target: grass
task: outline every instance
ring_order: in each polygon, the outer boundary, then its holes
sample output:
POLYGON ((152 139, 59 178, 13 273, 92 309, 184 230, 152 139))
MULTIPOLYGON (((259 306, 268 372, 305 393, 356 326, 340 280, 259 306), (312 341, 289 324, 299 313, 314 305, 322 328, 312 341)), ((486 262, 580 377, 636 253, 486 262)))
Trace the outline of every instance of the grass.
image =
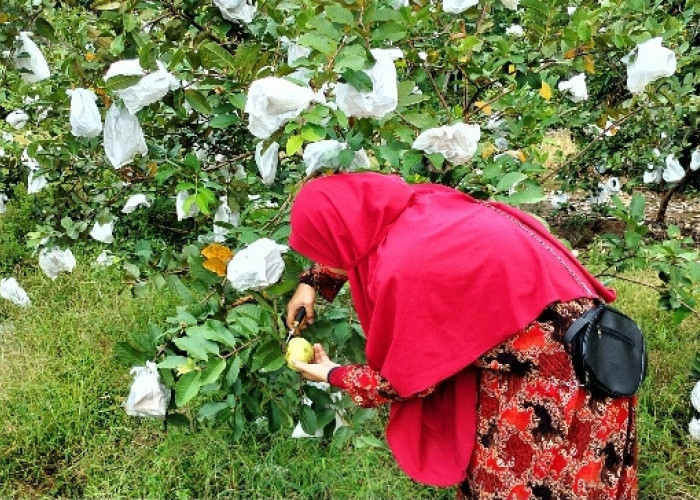
MULTIPOLYGON (((131 382, 127 368, 113 358, 113 345, 153 320, 157 322, 171 313, 178 300, 167 292, 151 289, 142 297, 134 299, 114 272, 79 267, 73 273, 52 281, 37 273, 17 278, 34 301, 31 307, 23 310, 2 299, 0 305, 0 497, 36 498, 41 497, 268 498, 454 498, 454 489, 438 490, 413 483, 399 471, 386 447, 336 450, 323 441, 288 439, 291 428, 274 435, 252 429, 234 444, 226 428, 193 428, 171 427, 165 432, 161 422, 128 417, 121 407, 131 382)), ((620 308, 634 315, 648 335, 651 352, 649 376, 640 395, 640 498, 645 499, 700 499, 700 444, 689 440, 687 426, 690 417, 688 372, 692 355, 700 350, 699 321, 690 319, 679 327, 656 309, 656 297, 649 291, 619 282, 620 308)), ((366 424, 374 434, 381 437, 382 417, 366 424)))

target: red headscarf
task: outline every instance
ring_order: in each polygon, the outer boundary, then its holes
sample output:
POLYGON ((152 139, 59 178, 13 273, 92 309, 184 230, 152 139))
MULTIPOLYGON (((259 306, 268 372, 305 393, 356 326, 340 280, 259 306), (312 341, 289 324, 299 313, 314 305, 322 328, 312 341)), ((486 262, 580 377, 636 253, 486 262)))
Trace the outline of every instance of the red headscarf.
POLYGON ((550 302, 597 296, 608 302, 614 300, 616 294, 599 283, 539 221, 504 204, 479 202, 456 190, 437 185, 409 185, 399 177, 374 173, 336 174, 308 182, 298 194, 291 211, 290 247, 318 263, 347 270, 354 304, 367 339, 366 348, 367 363, 389 381, 401 396, 409 396, 437 384, 434 394, 392 404, 387 432, 388 442, 400 466, 415 480, 440 486, 454 485, 464 479, 475 437, 477 387, 475 369, 468 367, 475 359, 530 324, 550 302))

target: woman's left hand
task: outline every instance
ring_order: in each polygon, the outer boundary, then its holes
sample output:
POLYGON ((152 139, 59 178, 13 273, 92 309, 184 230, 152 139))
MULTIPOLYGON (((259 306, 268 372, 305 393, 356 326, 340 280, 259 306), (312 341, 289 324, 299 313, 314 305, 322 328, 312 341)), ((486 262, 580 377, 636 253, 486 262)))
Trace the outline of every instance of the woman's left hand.
POLYGON ((300 370, 303 377, 309 380, 319 382, 327 382, 328 374, 331 369, 340 365, 331 361, 321 344, 316 343, 314 346, 314 363, 306 363, 296 360, 293 361, 295 367, 300 370))

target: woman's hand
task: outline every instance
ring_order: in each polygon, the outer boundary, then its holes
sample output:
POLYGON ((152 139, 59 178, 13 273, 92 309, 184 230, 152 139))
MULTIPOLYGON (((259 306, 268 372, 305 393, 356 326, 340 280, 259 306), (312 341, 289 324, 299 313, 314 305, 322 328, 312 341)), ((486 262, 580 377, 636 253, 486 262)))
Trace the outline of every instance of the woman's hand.
POLYGON ((316 343, 314 346, 314 363, 305 363, 297 360, 293 360, 294 366, 299 370, 303 377, 309 380, 319 382, 327 382, 329 371, 333 368, 340 365, 331 361, 323 348, 320 344, 316 343))
POLYGON ((302 283, 298 285, 298 286, 294 294, 288 303, 286 311, 286 321, 287 327, 292 328, 292 327, 296 313, 300 307, 304 307, 306 311, 306 315, 305 319, 302 323, 302 329, 304 328, 306 323, 312 324, 314 319, 314 305, 316 297, 316 291, 312 286, 302 283))

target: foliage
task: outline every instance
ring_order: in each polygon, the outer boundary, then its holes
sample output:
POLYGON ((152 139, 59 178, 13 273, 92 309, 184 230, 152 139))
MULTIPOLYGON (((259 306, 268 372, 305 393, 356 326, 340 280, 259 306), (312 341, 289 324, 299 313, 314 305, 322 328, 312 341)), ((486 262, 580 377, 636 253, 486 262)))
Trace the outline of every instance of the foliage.
MULTIPOLYGON (((48 0, 6 0, 0 15, 0 115, 21 109, 28 114, 29 124, 19 130, 2 121, 0 192, 13 193, 26 180, 33 159, 49 184, 34 198, 36 226, 28 233, 27 248, 85 243, 95 222, 115 221, 115 250, 136 294, 143 292, 147 276, 179 293, 183 304, 162 322, 160 318, 118 347, 121 357, 132 364, 157 359, 164 379, 174 390, 174 412, 183 415, 196 401, 199 419, 229 421, 236 436, 263 415, 272 431, 299 414, 307 431, 333 424, 327 393, 305 387, 313 406, 300 405, 295 375, 283 368, 282 343, 286 330, 279 318, 304 261, 287 253, 285 274, 278 283, 261 292, 235 291, 221 275, 207 268, 202 252, 217 238, 212 227, 218 206, 239 214, 239 225, 229 224, 224 244, 235 253, 262 236, 283 243, 288 235, 287 215, 291 200, 306 176, 303 152, 309 144, 330 138, 347 144, 337 163, 349 168, 356 151, 365 150, 373 170, 398 173, 413 182, 432 180, 487 198, 518 205, 546 200, 545 187, 586 194, 598 191, 602 172, 623 178, 626 191, 642 190, 642 176, 649 163, 658 163, 654 148, 687 161, 698 142, 697 83, 700 71, 699 14, 694 1, 667 3, 660 0, 582 1, 571 14, 564 0, 523 0, 516 12, 497 1, 485 1, 457 16, 443 12, 439 3, 415 0, 402 7, 388 1, 260 0, 252 22, 226 20, 214 3, 191 0, 107 0, 59 2, 48 0), (397 61, 397 107, 379 118, 347 116, 338 106, 313 103, 263 141, 249 133, 245 107, 251 83, 268 76, 309 79, 309 87, 331 101, 340 82, 365 91, 375 86, 365 72, 376 62, 371 49, 400 47, 404 56, 397 61), (105 77, 111 63, 134 58, 147 73, 165 67, 181 85, 135 113, 149 145, 147 153, 116 169, 108 161, 101 138, 74 137, 68 122, 70 99, 64 91, 80 87, 94 90, 102 117, 112 105, 120 105, 120 91, 142 81, 142 76, 105 77), (649 84, 643 94, 629 93, 622 58, 651 37, 661 37, 678 59, 677 73, 649 84), (412 146, 421 131, 458 122, 480 125, 481 137, 475 156, 466 164, 454 164, 441 153, 425 154, 412 146), (29 84, 13 62, 22 52, 15 36, 26 29, 32 31, 52 70, 51 78, 29 84), (547 159, 538 146, 548 131, 561 128, 571 130, 580 151, 553 170, 543 167, 547 159), (258 143, 281 145, 280 164, 274 181, 267 185, 258 174, 253 153, 258 143), (587 75, 589 100, 573 103, 556 85, 577 73, 587 75), (132 194, 145 194, 153 204, 130 215, 120 209, 132 194), (199 213, 190 218, 177 218, 174 198, 186 191, 185 213, 194 205, 199 213), (288 58, 292 42, 308 49, 308 55, 292 61, 288 58), (506 33, 514 22, 524 27, 522 38, 506 33)), ((608 237, 600 257, 612 271, 651 266, 659 272, 661 304, 680 320, 696 307, 698 281, 697 254, 674 228, 665 242, 651 242, 644 230, 642 204, 637 197, 629 209, 617 203, 612 210, 629 225, 623 238, 608 237)), ((361 334, 349 307, 343 304, 328 311, 309 333, 313 340, 335 345, 334 358, 361 361, 361 334)), ((17 242, 12 240, 11 259, 19 260, 17 242)), ((8 203, 22 205, 22 196, 16 195, 8 203)))

